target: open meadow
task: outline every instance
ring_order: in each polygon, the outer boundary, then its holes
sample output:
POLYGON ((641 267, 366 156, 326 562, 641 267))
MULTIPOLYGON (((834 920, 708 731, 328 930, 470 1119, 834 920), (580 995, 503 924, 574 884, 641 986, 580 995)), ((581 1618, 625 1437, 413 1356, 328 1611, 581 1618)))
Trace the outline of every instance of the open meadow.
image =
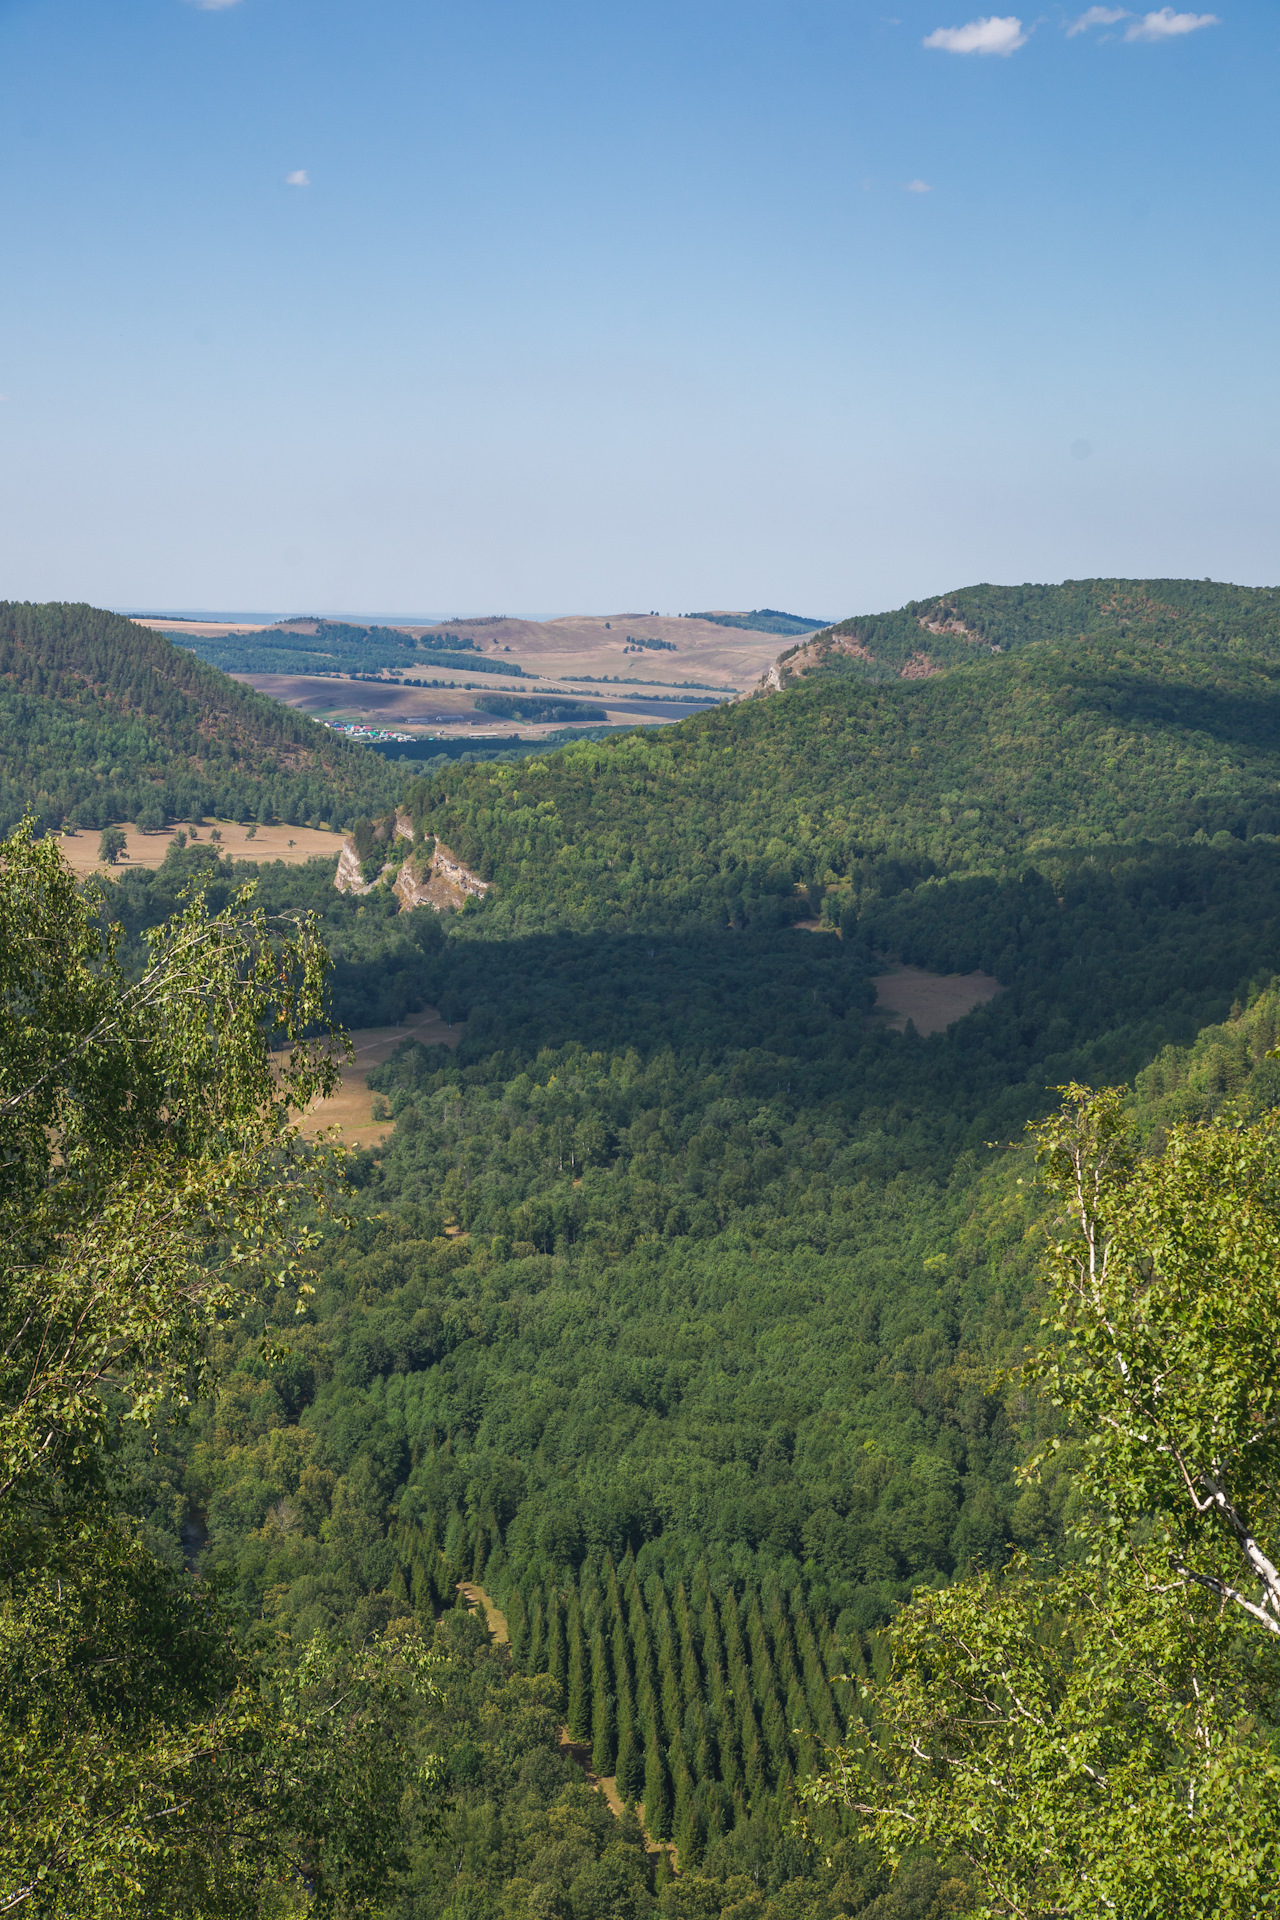
POLYGON ((353 1058, 343 1063, 341 1087, 331 1098, 314 1103, 304 1116, 303 1133, 313 1136, 330 1127, 340 1126, 344 1146, 372 1147, 384 1141, 395 1127, 392 1119, 374 1120, 374 1096, 367 1084, 368 1071, 388 1060, 405 1041, 456 1048, 465 1034, 465 1022, 447 1023, 435 1007, 426 1007, 396 1025, 351 1030, 353 1058))
POLYGON ((994 977, 977 970, 966 974, 938 974, 918 967, 898 965, 875 978, 876 1000, 873 1019, 893 1030, 903 1032, 910 1020, 921 1037, 944 1031, 951 1024, 997 996, 1003 989, 994 977))
POLYGON ((193 840, 218 844, 222 855, 262 862, 280 860, 294 866, 316 857, 339 857, 344 835, 335 831, 282 824, 252 828, 239 822, 208 820, 197 823, 177 823, 161 831, 144 832, 131 822, 120 827, 126 837, 126 849, 113 869, 98 857, 100 834, 86 829, 61 835, 62 852, 71 868, 82 878, 95 873, 119 873, 131 867, 153 870, 160 868, 170 847, 181 832, 193 840), (212 841, 215 831, 221 835, 220 843, 212 841))

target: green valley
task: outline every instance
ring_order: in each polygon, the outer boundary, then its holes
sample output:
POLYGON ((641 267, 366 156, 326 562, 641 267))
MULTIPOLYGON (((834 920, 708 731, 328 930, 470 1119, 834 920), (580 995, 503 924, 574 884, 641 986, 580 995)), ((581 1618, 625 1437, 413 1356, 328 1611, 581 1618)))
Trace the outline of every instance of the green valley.
POLYGON ((1010 1375, 1037 1334, 1047 1202, 1020 1141, 1072 1082, 1121 1086, 1143 1154, 1155 1155, 1176 1121, 1272 1111, 1280 1086, 1280 593, 1189 582, 1084 581, 1053 588, 974 587, 809 634, 780 662, 777 687, 667 726, 428 771, 388 765, 113 616, 68 609, 6 609, 6 807, 131 819, 144 788, 180 817, 243 806, 373 828, 444 848, 490 886, 456 912, 404 911, 389 885, 339 894, 330 861, 255 869, 202 840, 101 889, 131 977, 193 883, 218 911, 251 879, 272 916, 310 913, 330 956, 327 1016, 351 1027, 389 1024, 428 1004, 465 1029, 457 1049, 406 1043, 370 1079, 395 1126, 381 1147, 351 1156, 346 1222, 316 1214, 287 1315, 257 1286, 208 1330, 209 1394, 162 1410, 151 1438, 110 1416, 118 1496, 152 1557, 175 1571, 194 1559, 247 1657, 422 1631, 436 1650, 442 1695, 419 1722, 448 1786, 438 1825, 406 1794, 395 1879, 373 1910, 400 1920, 937 1920, 978 1898, 954 1862, 919 1852, 894 1878, 849 1813, 828 1804, 796 1826, 796 1787, 868 1714, 858 1686, 887 1676, 886 1630, 912 1598, 982 1573, 998 1582, 1014 1551, 1074 1565, 1072 1464, 1084 1435, 1010 1375), (892 1031, 875 1013, 875 978, 891 962, 997 979, 1002 992, 940 1034, 892 1031), (510 1623, 510 1648, 492 1643, 460 1585, 482 1586, 510 1623), (1069 1443, 1038 1482, 1020 1470, 1055 1435, 1069 1443))

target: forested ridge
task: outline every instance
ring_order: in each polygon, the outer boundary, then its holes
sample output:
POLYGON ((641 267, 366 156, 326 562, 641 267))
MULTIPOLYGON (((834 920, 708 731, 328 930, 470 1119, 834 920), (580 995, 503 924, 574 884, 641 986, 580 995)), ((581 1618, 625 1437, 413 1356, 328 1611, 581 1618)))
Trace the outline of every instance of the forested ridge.
POLYGON ((120 924, 129 968, 195 877, 216 910, 251 876, 271 912, 312 910, 332 955, 328 1011, 351 1025, 395 1020, 428 1002, 465 1029, 457 1050, 406 1045, 370 1077, 395 1126, 382 1148, 354 1156, 349 1226, 319 1223, 296 1320, 263 1338, 263 1312, 224 1315, 210 1336, 214 1391, 146 1443, 122 1432, 117 1463, 144 1541, 174 1568, 191 1552, 255 1658, 331 1635, 356 1645, 418 1625, 441 1656, 444 1699, 421 1719, 449 1780, 441 1846, 406 1812, 403 1871, 377 1910, 409 1920, 720 1920, 940 1920, 983 1894, 946 1850, 910 1856, 895 1878, 838 1803, 797 1831, 795 1792, 835 1743, 881 1724, 859 1689, 887 1684, 887 1633, 925 1597, 1004 1581, 1012 1552, 1080 1574, 1078 1466, 1087 1434, 1013 1377, 1043 1312, 1046 1199, 1018 1142, 1074 1082, 1119 1085, 1143 1165, 1188 1121, 1268 1116, 1280 1094, 1280 745, 1274 596, 1195 583, 1093 583, 1060 589, 967 589, 944 606, 987 641, 932 678, 821 669, 793 689, 617 740, 430 772, 403 795, 421 848, 438 838, 494 886, 455 914, 403 913, 386 885, 361 898, 335 893, 330 862, 251 869, 202 842, 108 885, 102 918, 120 924), (871 1011, 886 957, 945 973, 984 969, 1002 991, 944 1033, 891 1032, 871 1011), (676 1843, 679 1875, 588 1787, 571 1753, 642 1808, 651 1839, 676 1843), (492 1645, 458 1593, 479 1582, 507 1612, 511 1650, 492 1645), (1038 1481, 1019 1470, 1059 1440, 1038 1481))
MULTIPOLYGON (((924 666, 952 667, 985 653, 1015 651, 1039 644, 1094 638, 1109 646, 1124 638, 1148 655, 1154 650, 1217 655, 1242 653, 1275 662, 1280 646, 1280 589, 1239 587, 1213 581, 1097 579, 1050 585, 996 586, 984 584, 908 604, 888 613, 847 618, 814 637, 820 654, 827 637, 850 644, 830 654, 824 670, 881 677, 924 666)), ((781 656, 784 666, 797 650, 781 656)))
POLYGON ((91 830, 153 810, 170 819, 279 817, 294 823, 349 822, 358 812, 390 805, 400 782, 383 764, 307 718, 244 687, 163 636, 122 617, 84 605, 0 603, 0 824, 7 830, 29 810, 49 828, 69 824, 91 830))
POLYGON ((837 920, 869 881, 900 862, 903 880, 1012 870, 1070 849, 1224 835, 1238 841, 1280 830, 1280 600, 1249 651, 1142 646, 1128 634, 1032 644, 1019 655, 971 659, 932 679, 880 681, 837 674, 652 732, 456 778, 445 774, 410 790, 414 813, 500 888, 491 912, 513 930, 545 925, 672 926, 730 919, 742 925, 796 917, 798 887, 837 920))

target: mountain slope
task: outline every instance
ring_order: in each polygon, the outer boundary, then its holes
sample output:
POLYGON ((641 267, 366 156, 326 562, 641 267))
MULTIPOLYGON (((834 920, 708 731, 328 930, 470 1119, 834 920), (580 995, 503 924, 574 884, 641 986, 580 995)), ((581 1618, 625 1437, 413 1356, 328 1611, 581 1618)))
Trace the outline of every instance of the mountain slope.
POLYGON ((89 829, 156 810, 174 818, 276 815, 296 822, 325 819, 344 825, 360 811, 375 811, 391 802, 400 780, 384 763, 295 712, 238 684, 160 635, 119 616, 87 605, 0 603, 0 821, 11 826, 29 807, 50 827, 71 820, 89 829))

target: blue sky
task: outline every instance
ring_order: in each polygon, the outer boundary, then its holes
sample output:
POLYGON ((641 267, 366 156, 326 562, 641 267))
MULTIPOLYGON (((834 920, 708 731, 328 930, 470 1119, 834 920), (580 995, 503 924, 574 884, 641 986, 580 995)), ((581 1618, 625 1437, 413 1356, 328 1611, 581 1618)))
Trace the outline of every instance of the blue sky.
POLYGON ((535 613, 772 605, 830 618, 962 584, 1112 573, 1280 581, 1278 115, 1280 12, 1259 0, 1221 0, 1220 9, 1071 8, 986 16, 942 0, 585 5, 578 0, 230 0, 0 0, 0 595, 136 606, 535 613))

